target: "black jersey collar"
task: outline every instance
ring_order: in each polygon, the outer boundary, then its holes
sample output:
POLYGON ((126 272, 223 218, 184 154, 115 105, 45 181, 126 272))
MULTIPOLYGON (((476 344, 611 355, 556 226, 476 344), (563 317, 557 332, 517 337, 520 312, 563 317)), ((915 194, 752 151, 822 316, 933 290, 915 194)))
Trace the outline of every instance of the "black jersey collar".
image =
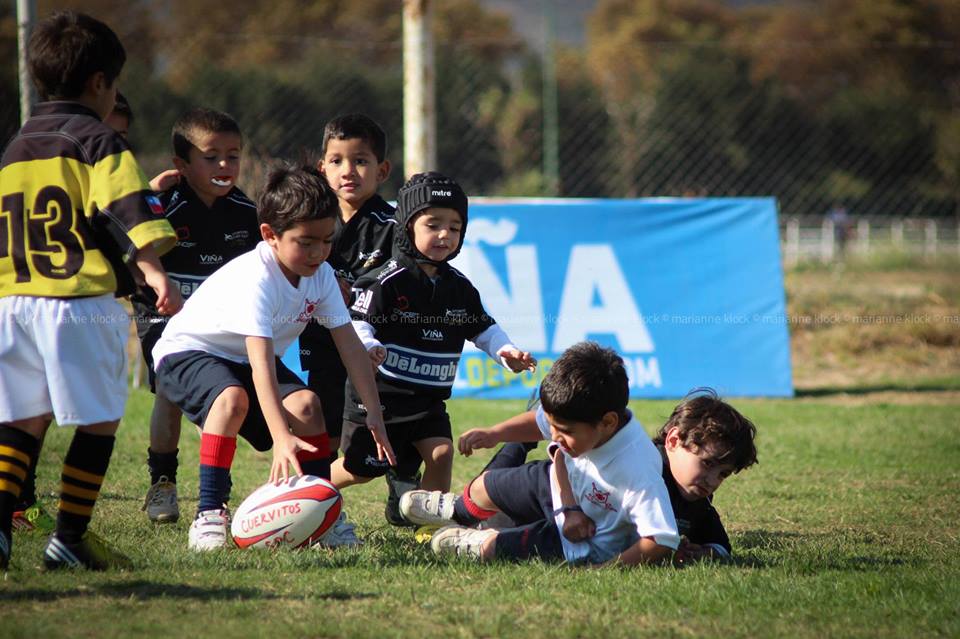
POLYGON ((40 103, 34 106, 31 112, 31 116, 64 115, 86 115, 101 120, 100 116, 92 109, 84 105, 77 102, 67 101, 50 101, 40 103))

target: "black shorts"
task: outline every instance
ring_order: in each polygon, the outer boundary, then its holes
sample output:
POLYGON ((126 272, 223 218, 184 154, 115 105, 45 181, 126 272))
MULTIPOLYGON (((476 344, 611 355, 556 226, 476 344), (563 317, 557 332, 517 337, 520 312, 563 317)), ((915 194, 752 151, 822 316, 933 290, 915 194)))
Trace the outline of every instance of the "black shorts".
POLYGON ((554 520, 550 476, 551 460, 533 461, 515 468, 501 468, 489 470, 483 475, 484 487, 488 495, 497 508, 516 522, 517 527, 499 530, 496 543, 496 557, 516 560, 537 557, 546 560, 564 560, 564 556, 560 532, 554 520))
MULTIPOLYGON (((252 369, 250 365, 233 362, 201 351, 186 351, 169 355, 161 361, 157 371, 157 390, 172 402, 194 423, 202 426, 213 403, 226 387, 240 386, 247 392, 249 409, 239 432, 258 452, 272 449, 273 441, 258 401, 252 378, 252 369)), ((275 362, 281 400, 296 391, 307 389, 300 379, 276 357, 275 362)))
MULTIPOLYGON (((386 425, 388 438, 397 458, 396 473, 402 477, 413 477, 419 469, 422 459, 413 443, 430 438, 444 438, 452 441, 452 433, 449 415, 444 411, 410 422, 392 423, 386 425)), ((386 459, 381 461, 377 459, 377 449, 371 433, 365 424, 344 420, 341 438, 341 450, 343 451, 344 467, 351 474, 364 477, 376 477, 384 475, 390 467, 386 459)))
POLYGON ((338 366, 325 367, 321 369, 311 369, 308 373, 308 386, 320 399, 326 430, 331 438, 339 438, 343 427, 345 400, 345 386, 347 378, 347 372, 338 359, 337 362, 338 366))
POLYGON ((168 318, 157 318, 158 321, 137 320, 137 331, 142 353, 147 367, 149 384, 151 392, 156 393, 156 375, 153 364, 152 350, 158 341, 168 321, 168 318))

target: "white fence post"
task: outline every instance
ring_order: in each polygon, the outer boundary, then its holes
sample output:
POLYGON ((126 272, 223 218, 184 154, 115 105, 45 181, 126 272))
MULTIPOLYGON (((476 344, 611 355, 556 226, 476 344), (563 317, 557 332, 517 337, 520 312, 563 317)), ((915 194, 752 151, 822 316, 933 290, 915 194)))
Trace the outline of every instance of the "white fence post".
POLYGON ((795 265, 799 262, 800 242, 800 225, 799 220, 795 217, 791 217, 787 219, 786 228, 785 257, 786 262, 790 267, 795 265))
POLYGON ((857 252, 861 255, 865 256, 869 254, 870 246, 870 235, 871 229, 870 222, 864 218, 860 218, 857 223, 857 252))
POLYGON ((833 221, 828 218, 823 221, 821 228, 820 249, 821 257, 821 261, 827 262, 833 260, 835 253, 835 240, 834 225, 833 221))
POLYGON ((938 252, 938 226, 936 220, 932 219, 927 219, 925 225, 925 255, 932 257, 938 252))
POLYGON ((891 240, 894 247, 901 251, 904 247, 904 221, 899 219, 892 222, 891 227, 891 240))

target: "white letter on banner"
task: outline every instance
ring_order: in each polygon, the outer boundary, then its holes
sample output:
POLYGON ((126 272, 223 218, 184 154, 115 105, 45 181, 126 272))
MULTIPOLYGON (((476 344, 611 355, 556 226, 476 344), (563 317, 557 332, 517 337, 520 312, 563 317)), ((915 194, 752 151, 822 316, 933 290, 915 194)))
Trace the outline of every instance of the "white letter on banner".
POLYGON ((653 352, 654 346, 652 340, 633 298, 623 273, 610 245, 573 245, 564 284, 552 350, 558 353, 593 334, 612 334, 617 337, 621 351, 629 353, 653 352), (600 306, 592 306, 595 290, 600 301, 600 306))
POLYGON ((509 294, 502 284, 489 260, 477 245, 465 245, 453 266, 464 272, 481 294, 484 306, 508 334, 516 345, 524 350, 543 353, 547 347, 536 247, 532 245, 519 245, 509 246, 505 249, 509 294))

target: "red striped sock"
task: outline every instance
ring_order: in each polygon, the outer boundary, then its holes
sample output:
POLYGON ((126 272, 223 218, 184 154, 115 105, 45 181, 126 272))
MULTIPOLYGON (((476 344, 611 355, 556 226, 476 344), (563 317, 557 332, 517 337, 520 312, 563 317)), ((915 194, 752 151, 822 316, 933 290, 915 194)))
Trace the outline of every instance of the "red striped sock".
POLYGON ((464 489, 462 497, 464 505, 471 516, 481 521, 488 519, 497 513, 499 511, 483 509, 474 502, 470 496, 470 489, 473 483, 477 479, 473 479, 464 489))

